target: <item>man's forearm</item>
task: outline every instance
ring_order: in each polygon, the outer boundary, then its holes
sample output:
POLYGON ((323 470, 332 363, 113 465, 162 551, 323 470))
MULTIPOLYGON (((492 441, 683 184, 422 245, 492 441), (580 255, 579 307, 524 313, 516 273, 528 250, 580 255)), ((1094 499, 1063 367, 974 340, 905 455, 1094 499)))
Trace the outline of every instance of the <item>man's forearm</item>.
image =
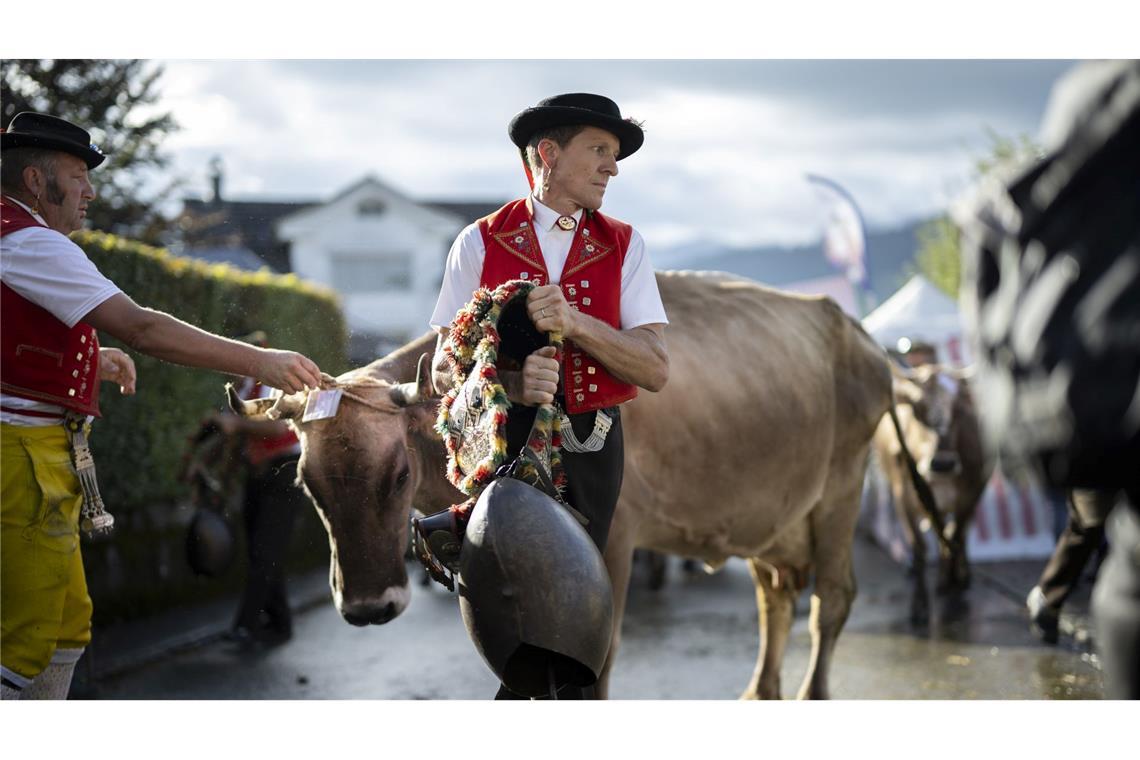
POLYGON ((165 313, 149 309, 143 309, 147 314, 125 335, 115 335, 136 350, 160 359, 185 366, 207 368, 242 376, 256 375, 257 349, 251 345, 217 336, 202 330, 165 313))
POLYGON ((663 335, 664 325, 647 325, 627 330, 618 330, 599 320, 580 312, 575 312, 575 328, 572 336, 567 336, 602 364, 610 374, 621 380, 655 392, 661 390, 667 381, 669 372, 669 363, 663 335))
POLYGON ((291 392, 319 386, 322 382, 319 367, 306 357, 295 352, 260 348, 209 333, 162 312, 141 307, 123 293, 117 293, 91 310, 82 320, 100 331, 108 333, 136 350, 166 361, 191 367, 206 368, 225 373, 252 377, 269 386, 291 392))

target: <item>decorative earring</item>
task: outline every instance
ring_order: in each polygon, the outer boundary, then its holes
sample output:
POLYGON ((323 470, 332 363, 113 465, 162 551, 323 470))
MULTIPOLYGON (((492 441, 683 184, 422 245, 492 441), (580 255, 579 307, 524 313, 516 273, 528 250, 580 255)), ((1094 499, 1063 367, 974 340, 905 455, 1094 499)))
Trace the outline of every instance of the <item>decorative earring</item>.
POLYGON ((39 213, 38 205, 39 199, 39 195, 37 194, 34 199, 34 201, 32 209, 32 213, 38 215, 39 213))
POLYGON ((548 193, 550 189, 550 182, 555 168, 554 164, 549 164, 543 178, 542 187, 544 193, 548 193))

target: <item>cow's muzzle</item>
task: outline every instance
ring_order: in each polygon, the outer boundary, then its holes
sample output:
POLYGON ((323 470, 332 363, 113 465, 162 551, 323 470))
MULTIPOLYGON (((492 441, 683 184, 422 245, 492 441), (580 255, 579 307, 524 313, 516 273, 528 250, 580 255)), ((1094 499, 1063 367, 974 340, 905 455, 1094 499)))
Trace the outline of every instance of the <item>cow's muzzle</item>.
POLYGON ((405 587, 389 588, 378 600, 372 601, 349 603, 344 603, 340 606, 339 610, 345 621, 355 626, 378 625, 387 623, 402 613, 407 606, 410 595, 409 588, 405 587))
POLYGON ((960 458, 956 452, 943 450, 935 453, 930 462, 930 472, 942 474, 956 474, 961 468, 960 458))

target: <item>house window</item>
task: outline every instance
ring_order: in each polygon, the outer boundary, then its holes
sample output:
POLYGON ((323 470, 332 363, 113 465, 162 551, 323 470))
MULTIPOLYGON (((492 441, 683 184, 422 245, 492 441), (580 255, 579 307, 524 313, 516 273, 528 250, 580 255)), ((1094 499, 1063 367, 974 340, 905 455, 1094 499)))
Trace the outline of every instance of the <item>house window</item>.
POLYGON ((411 288, 412 276, 411 257, 405 254, 385 253, 379 253, 371 255, 353 254, 339 254, 332 257, 332 286, 342 293, 349 294, 394 291, 405 291, 411 288))
POLYGON ((386 206, 382 201, 375 199, 366 199, 359 202, 357 209, 358 216, 378 216, 383 214, 386 210, 386 206))

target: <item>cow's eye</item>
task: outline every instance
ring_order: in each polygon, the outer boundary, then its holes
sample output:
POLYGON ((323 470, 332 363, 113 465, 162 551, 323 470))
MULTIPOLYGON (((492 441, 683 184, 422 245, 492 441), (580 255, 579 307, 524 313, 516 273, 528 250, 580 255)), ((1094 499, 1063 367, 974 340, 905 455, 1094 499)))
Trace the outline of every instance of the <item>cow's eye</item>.
POLYGON ((407 482, 410 476, 410 470, 405 469, 397 476, 396 483, 396 489, 402 489, 407 482))

